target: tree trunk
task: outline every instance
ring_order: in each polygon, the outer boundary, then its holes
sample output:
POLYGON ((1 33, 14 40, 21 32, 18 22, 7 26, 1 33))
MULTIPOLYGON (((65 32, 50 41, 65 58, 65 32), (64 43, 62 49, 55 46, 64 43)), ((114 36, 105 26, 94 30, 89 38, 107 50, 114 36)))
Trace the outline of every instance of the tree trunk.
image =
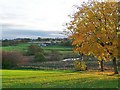
POLYGON ((83 60, 83 52, 81 55, 79 51, 80 59, 80 64, 83 60))
POLYGON ((116 58, 114 56, 113 62, 114 74, 118 74, 118 70, 116 58))
POLYGON ((100 65, 101 71, 104 71, 104 63, 102 59, 100 62, 100 65))

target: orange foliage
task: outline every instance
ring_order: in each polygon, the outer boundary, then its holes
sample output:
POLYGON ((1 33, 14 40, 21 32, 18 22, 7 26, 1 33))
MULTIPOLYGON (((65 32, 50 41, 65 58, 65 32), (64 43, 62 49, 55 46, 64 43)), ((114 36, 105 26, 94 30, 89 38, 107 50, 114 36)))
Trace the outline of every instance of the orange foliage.
POLYGON ((118 14, 118 3, 116 2, 100 2, 94 1, 86 4, 83 4, 81 8, 74 14, 72 18, 73 18, 68 25, 67 29, 73 32, 73 33, 70 37, 73 41, 72 45, 74 45, 74 51, 76 51, 82 53, 86 55, 93 55, 99 59, 100 60, 104 59, 105 60, 107 61, 112 59, 113 57, 117 57, 118 53, 117 48, 118 50, 118 44, 117 37, 118 39, 117 30, 119 25, 118 14))

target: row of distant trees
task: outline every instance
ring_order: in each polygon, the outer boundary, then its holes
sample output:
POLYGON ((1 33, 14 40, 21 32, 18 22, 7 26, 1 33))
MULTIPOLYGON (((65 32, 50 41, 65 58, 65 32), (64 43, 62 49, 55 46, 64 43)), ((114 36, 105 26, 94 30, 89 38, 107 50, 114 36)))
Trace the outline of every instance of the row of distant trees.
POLYGON ((22 38, 24 39, 19 39, 7 40, 9 39, 2 40, 2 46, 14 46, 21 43, 25 43, 31 41, 31 39, 27 38, 22 38))
POLYGON ((14 46, 18 44, 23 43, 31 42, 34 41, 32 42, 37 41, 41 41, 39 42, 44 41, 52 41, 50 42, 56 41, 60 41, 60 43, 56 43, 57 45, 68 46, 73 46, 71 44, 71 40, 70 40, 66 38, 42 38, 38 37, 37 39, 23 38, 15 39, 11 40, 7 40, 9 39, 2 40, 2 46, 14 46))

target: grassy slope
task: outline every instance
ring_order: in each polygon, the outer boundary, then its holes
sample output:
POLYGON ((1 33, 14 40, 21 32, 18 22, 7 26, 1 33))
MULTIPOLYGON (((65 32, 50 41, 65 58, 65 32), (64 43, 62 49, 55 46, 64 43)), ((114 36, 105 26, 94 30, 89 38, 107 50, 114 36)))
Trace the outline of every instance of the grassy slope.
POLYGON ((63 54, 69 53, 67 54, 73 53, 72 48, 70 47, 60 46, 54 45, 52 46, 43 47, 43 50, 44 48, 45 52, 49 52, 53 50, 58 51, 63 54))
POLYGON ((3 70, 3 88, 117 88, 118 86, 118 76, 108 76, 112 73, 110 72, 103 72, 105 73, 99 72, 80 72, 64 71, 40 71, 24 70, 3 70))
POLYGON ((19 44, 15 46, 8 46, 0 47, 0 51, 2 49, 4 51, 21 51, 21 52, 27 49, 27 47, 31 44, 24 43, 26 44, 19 44))
MULTIPOLYGON (((72 53, 73 52, 71 47, 58 46, 54 45, 52 46, 42 47, 45 51, 46 52, 50 52, 51 50, 55 50, 60 52, 64 54, 65 53, 72 53)), ((24 50, 28 50, 27 49, 30 44, 26 44, 28 43, 24 44, 19 44, 15 46, 8 46, 0 47, 0 50, 7 51, 17 51, 24 52, 24 50)))
POLYGON ((59 51, 72 51, 71 47, 60 46, 55 45, 51 46, 43 47, 43 49, 48 50, 54 50, 52 49, 59 51))

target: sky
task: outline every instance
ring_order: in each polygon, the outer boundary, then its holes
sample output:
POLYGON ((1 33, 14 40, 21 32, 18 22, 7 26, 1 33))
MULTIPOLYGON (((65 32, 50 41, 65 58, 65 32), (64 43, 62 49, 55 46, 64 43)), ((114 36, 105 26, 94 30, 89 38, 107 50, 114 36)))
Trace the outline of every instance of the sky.
MULTIPOLYGON (((65 27, 63 25, 70 20, 68 16, 69 15, 74 13, 75 11, 75 7, 74 9, 73 5, 80 5, 84 0, 0 0, 0 29, 2 29, 3 35, 2 33, 3 38, 16 38, 17 35, 17 38, 19 34, 19 37, 26 37, 30 36, 31 35, 31 37, 38 37, 39 35, 33 35, 36 33, 34 33, 27 36, 27 34, 29 34, 29 31, 34 31, 38 33, 45 32, 44 34, 47 32, 51 32, 53 33, 49 33, 53 35, 52 37, 57 37, 62 36, 63 38, 63 35, 58 35, 60 31, 61 33, 65 27), (22 35, 23 34, 27 31, 28 32, 24 35, 22 35), (18 32, 15 36, 14 32, 18 32), (13 35, 12 33, 13 31, 13 35)), ((45 36, 41 34, 40 35, 41 37, 46 37, 50 36, 48 34, 45 36)))

